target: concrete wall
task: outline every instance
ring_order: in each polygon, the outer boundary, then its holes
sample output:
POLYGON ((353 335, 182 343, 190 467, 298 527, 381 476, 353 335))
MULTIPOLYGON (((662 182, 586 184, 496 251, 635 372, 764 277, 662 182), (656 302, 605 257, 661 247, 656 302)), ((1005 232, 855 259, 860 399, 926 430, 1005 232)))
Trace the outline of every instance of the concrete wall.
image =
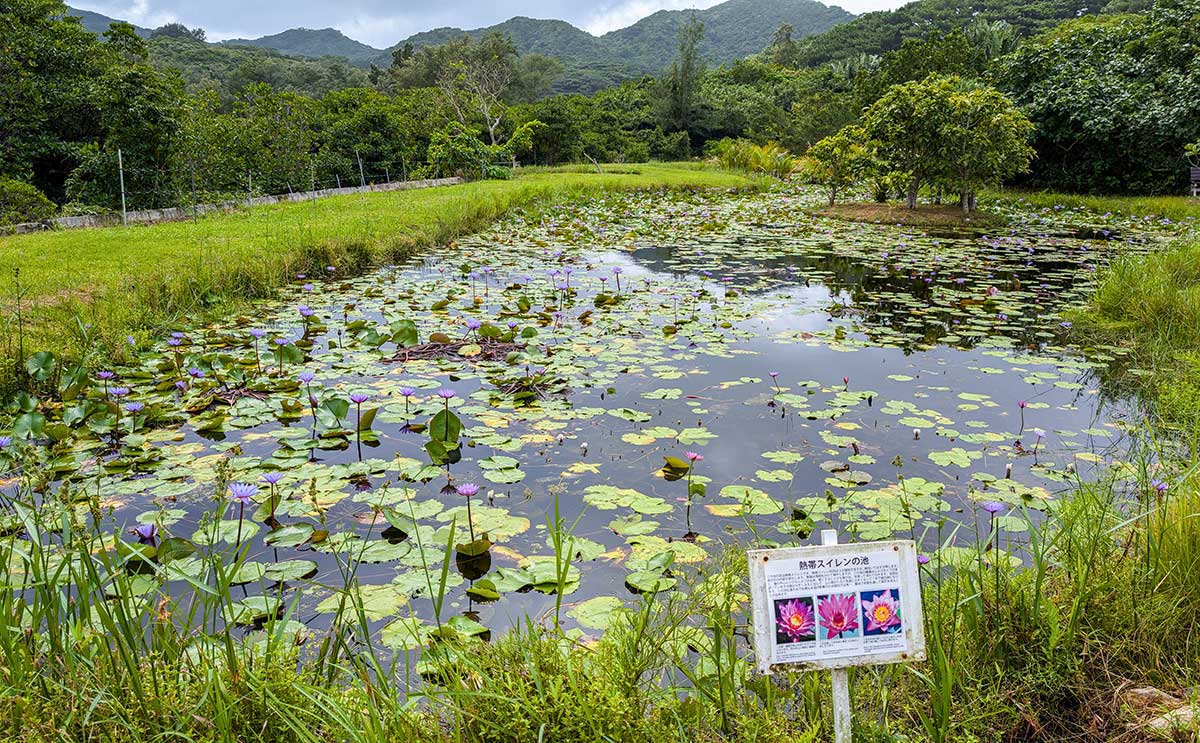
MULTIPOLYGON (((402 181, 358 187, 349 187, 257 197, 220 203, 127 212, 127 224, 149 224, 190 219, 195 215, 229 211, 241 207, 305 201, 316 198, 361 193, 398 191, 459 184, 464 181, 460 177, 402 181)), ((51 229, 72 229, 121 225, 121 214, 110 215, 90 215, 62 217, 42 222, 24 223, 0 228, 0 234, 22 234, 51 229)))

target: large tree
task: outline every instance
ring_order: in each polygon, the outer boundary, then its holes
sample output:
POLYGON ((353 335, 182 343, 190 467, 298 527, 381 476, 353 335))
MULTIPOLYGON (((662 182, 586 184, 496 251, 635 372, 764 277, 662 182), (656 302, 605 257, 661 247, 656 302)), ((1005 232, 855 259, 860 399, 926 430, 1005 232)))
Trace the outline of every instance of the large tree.
POLYGON ((705 64, 700 52, 700 46, 705 37, 705 25, 693 15, 679 31, 677 57, 663 83, 664 87, 663 105, 665 122, 672 129, 678 131, 689 131, 698 113, 698 99, 704 73, 705 64))
POLYGON ((922 185, 952 186, 959 191, 964 210, 972 209, 974 190, 982 184, 998 181, 1026 169, 1033 152, 1027 141, 1033 126, 1008 98, 994 89, 953 76, 932 75, 925 79, 893 86, 865 112, 863 127, 865 136, 875 143, 883 167, 896 178, 906 183, 906 200, 909 208, 915 208, 922 185))

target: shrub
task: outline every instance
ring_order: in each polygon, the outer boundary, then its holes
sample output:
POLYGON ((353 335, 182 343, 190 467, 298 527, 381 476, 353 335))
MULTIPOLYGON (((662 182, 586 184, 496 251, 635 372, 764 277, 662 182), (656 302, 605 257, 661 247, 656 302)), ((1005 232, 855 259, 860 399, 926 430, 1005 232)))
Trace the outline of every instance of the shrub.
POLYGON ((11 178, 0 178, 0 225, 39 221, 51 218, 56 210, 54 204, 34 186, 11 178))

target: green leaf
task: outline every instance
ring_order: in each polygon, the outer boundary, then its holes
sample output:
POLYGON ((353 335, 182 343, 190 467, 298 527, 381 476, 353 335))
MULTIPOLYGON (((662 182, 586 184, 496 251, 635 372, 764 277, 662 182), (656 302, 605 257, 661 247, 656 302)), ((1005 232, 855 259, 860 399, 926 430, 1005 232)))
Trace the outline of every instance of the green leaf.
POLYGON ((46 351, 39 351, 29 357, 26 361, 26 369, 32 378, 38 381, 45 381, 50 379, 53 375, 57 367, 57 360, 53 353, 46 351))

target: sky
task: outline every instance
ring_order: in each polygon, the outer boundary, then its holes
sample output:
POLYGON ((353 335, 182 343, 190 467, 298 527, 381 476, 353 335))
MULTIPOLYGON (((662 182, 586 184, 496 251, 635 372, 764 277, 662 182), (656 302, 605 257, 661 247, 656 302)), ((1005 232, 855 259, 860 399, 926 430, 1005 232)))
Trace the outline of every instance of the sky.
MULTIPOLYGON (((470 29, 491 25, 517 15, 565 20, 596 35, 627 26, 656 11, 666 9, 707 8, 720 0, 442 0, 433 3, 426 0, 287 0, 203 0, 68 0, 69 5, 152 28, 172 21, 205 29, 210 41, 239 37, 252 38, 276 33, 291 28, 336 28, 351 38, 382 49, 417 32, 447 26, 470 29)), ((897 7, 907 0, 826 0, 827 4, 837 4, 854 14, 897 7)))

